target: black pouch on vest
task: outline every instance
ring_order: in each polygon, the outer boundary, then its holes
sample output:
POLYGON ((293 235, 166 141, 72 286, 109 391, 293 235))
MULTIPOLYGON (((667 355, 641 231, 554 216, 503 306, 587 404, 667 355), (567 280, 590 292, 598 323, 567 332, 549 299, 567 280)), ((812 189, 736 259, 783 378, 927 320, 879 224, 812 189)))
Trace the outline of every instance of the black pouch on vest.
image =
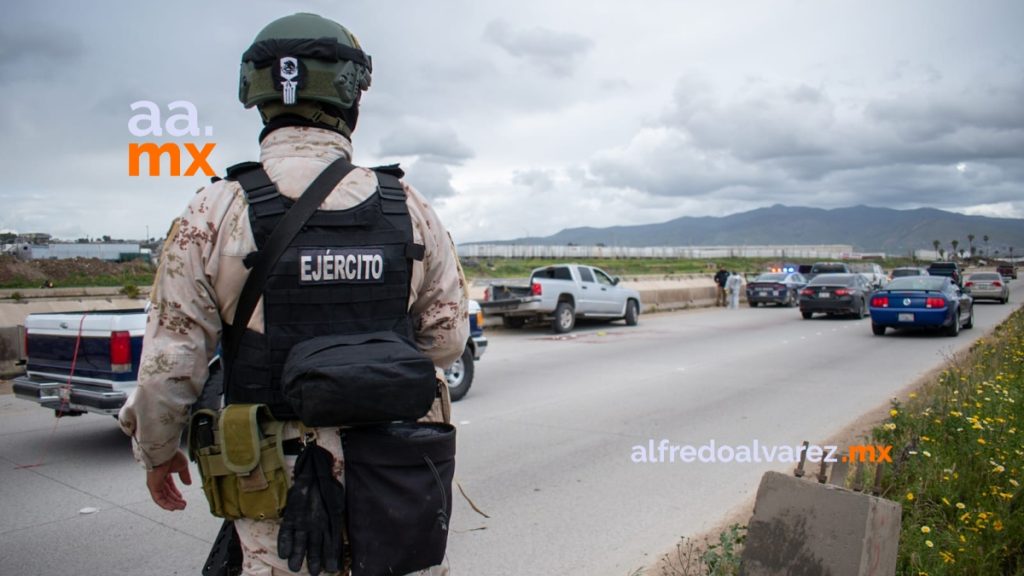
POLYGON ((449 424, 396 423, 389 425, 349 429, 342 433, 343 452, 345 456, 346 520, 352 558, 352 576, 380 576, 410 573, 441 564, 445 556, 452 502, 452 485, 455 467, 456 436, 454 427, 449 424))
POLYGON ((418 419, 428 413, 438 392, 434 363, 410 342, 393 332, 383 331, 364 334, 323 336, 304 341, 294 346, 286 359, 281 378, 284 395, 300 420, 309 427, 353 425, 418 419))

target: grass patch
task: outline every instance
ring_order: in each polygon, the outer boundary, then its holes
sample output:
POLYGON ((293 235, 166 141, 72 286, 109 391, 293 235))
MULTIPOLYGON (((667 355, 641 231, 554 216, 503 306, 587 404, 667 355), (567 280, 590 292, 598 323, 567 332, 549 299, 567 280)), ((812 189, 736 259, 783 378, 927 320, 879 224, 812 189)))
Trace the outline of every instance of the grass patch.
POLYGON ((905 458, 883 477, 884 496, 901 502, 903 507, 902 528, 899 551, 898 574, 938 576, 1024 575, 1024 426, 1024 309, 1018 309, 990 336, 979 340, 965 356, 952 359, 939 377, 903 405, 894 402, 889 419, 872 433, 877 444, 891 444, 898 453, 903 446, 905 458))

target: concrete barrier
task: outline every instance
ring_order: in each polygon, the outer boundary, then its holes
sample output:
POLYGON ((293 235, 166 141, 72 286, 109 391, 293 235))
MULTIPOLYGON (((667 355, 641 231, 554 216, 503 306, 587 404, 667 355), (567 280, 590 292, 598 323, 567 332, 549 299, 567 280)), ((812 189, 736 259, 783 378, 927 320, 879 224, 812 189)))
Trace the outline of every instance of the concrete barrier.
POLYGON ((757 494, 753 518, 749 524, 740 572, 740 576, 891 576, 895 574, 901 519, 901 507, 898 503, 836 486, 798 478, 776 472, 767 472, 762 478, 757 494))

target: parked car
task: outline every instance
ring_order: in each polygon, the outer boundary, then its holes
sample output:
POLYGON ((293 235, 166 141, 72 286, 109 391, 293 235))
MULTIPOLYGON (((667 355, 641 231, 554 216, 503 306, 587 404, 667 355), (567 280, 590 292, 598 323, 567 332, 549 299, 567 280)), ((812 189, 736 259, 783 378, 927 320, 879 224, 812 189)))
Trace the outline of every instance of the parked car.
POLYGON ((1017 279, 1017 268, 1016 264, 1001 264, 997 266, 996 271, 1003 276, 1007 278, 1013 279, 1017 279))
POLYGON ((879 264, 867 262, 858 262, 850 265, 851 271, 862 275, 872 287, 879 288, 887 281, 887 277, 879 264))
POLYGON ((900 277, 911 276, 925 276, 929 275, 927 269, 920 267, 899 267, 892 270, 889 275, 889 280, 900 277))
POLYGON ((844 274, 824 274, 814 277, 806 287, 801 290, 799 304, 801 314, 804 319, 811 319, 815 313, 825 313, 831 316, 839 314, 854 315, 861 319, 868 315, 868 303, 872 290, 866 279, 859 274, 851 273, 844 274))
POLYGON ((886 329, 923 328, 940 329, 950 336, 957 336, 962 328, 973 328, 973 299, 947 276, 898 277, 871 298, 870 311, 873 334, 880 336, 885 334, 886 329))
POLYGON ((963 274, 959 265, 955 262, 948 262, 936 261, 929 265, 927 270, 930 276, 945 276, 951 278, 954 284, 962 287, 962 278, 963 274))
POLYGON ((799 292, 807 283, 803 276, 796 272, 775 272, 762 274, 757 277, 751 282, 747 284, 746 291, 747 300, 751 307, 756 307, 760 304, 772 303, 791 307, 797 305, 799 298, 799 292))
POLYGON ((841 274, 851 273, 852 271, 848 265, 842 262, 817 262, 811 266, 810 272, 804 275, 807 280, 810 281, 815 277, 821 274, 834 274, 843 273, 841 274))
POLYGON ((971 294, 972 298, 976 301, 984 299, 998 301, 1003 304, 1007 303, 1009 299, 1009 290, 1008 283, 1003 275, 997 272, 976 272, 968 275, 965 280, 964 285, 964 289, 971 294))
POLYGON ((475 373, 475 361, 480 359, 487 348, 488 342, 483 332, 484 324, 484 316, 480 305, 474 300, 469 300, 470 335, 462 355, 446 370, 445 374, 449 390, 450 397, 453 402, 462 399, 468 392, 473 381, 475 373))
POLYGON ((566 333, 573 329, 577 318, 614 319, 623 319, 627 325, 634 326, 638 324, 641 305, 639 292, 619 285, 620 280, 595 267, 576 264, 562 264, 538 268, 532 271, 529 285, 493 284, 485 291, 485 298, 481 305, 485 313, 500 315, 505 327, 520 328, 528 321, 546 321, 550 319, 554 333, 566 333))

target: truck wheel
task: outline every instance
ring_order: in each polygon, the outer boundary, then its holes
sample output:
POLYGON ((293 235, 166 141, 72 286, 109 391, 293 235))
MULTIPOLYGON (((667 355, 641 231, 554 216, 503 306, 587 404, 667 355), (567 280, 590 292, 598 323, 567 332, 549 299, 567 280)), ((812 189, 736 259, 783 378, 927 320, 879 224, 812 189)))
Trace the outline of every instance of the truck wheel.
POLYGON ((503 326, 507 328, 518 329, 523 327, 527 319, 523 317, 513 316, 502 316, 502 322, 503 326))
POLYGON ((805 319, 811 319, 813 316, 813 312, 801 310, 801 314, 804 320, 805 319))
POLYGON ((552 322, 552 328, 555 333, 568 333, 573 329, 575 322, 575 315, 574 306, 569 302, 560 302, 557 306, 554 314, 554 318, 552 322))
POLYGON ((455 361, 449 369, 445 371, 446 381, 449 389, 449 393, 451 401, 457 401, 463 398, 468 392, 471 386, 473 380, 475 368, 473 354, 471 348, 467 345, 461 357, 455 361))
POLYGON ((626 313, 624 319, 627 326, 637 326, 639 319, 639 309, 635 300, 628 300, 626 306, 626 313))

